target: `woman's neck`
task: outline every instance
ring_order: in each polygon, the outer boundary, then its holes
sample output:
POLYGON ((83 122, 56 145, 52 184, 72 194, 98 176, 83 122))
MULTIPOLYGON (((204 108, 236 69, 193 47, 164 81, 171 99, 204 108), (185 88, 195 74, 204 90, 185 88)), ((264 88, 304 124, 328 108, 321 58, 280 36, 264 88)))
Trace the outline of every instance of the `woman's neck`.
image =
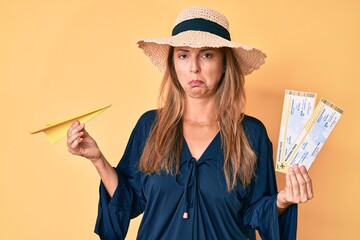
POLYGON ((195 125, 205 125, 212 124, 217 121, 217 112, 215 108, 215 105, 214 98, 205 98, 207 99, 199 98, 187 98, 185 105, 185 110, 184 114, 183 119, 184 122, 191 123, 195 125))

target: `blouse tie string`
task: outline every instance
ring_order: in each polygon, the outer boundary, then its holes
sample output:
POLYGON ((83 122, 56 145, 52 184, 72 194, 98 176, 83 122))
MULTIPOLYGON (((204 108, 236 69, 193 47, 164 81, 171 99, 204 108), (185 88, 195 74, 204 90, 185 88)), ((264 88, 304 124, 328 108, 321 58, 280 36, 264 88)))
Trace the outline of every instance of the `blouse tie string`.
POLYGON ((187 169, 185 182, 184 189, 185 206, 185 210, 183 214, 183 219, 187 219, 189 218, 188 209, 192 207, 192 203, 191 202, 188 198, 188 190, 192 185, 194 181, 196 184, 197 176, 197 162, 195 158, 192 158, 187 161, 187 169))

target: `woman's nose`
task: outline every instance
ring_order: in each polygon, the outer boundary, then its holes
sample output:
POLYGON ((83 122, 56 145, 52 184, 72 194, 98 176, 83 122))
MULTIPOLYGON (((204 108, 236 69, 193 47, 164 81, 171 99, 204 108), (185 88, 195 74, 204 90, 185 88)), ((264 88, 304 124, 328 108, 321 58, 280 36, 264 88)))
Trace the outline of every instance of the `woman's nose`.
POLYGON ((199 63, 197 59, 191 61, 190 72, 193 73, 199 73, 200 69, 199 63))

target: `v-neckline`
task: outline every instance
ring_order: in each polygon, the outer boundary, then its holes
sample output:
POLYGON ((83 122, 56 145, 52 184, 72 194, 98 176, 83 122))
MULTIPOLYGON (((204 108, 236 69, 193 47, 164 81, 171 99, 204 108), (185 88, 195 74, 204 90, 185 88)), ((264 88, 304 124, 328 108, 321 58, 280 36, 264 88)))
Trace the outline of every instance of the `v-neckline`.
MULTIPOLYGON (((192 154, 188 144, 185 137, 183 135, 184 149, 189 157, 194 159, 198 162, 203 159, 206 159, 210 157, 208 156, 216 157, 212 154, 218 149, 215 147, 216 142, 220 141, 220 131, 218 131, 218 132, 207 146, 203 152, 198 159, 194 158, 192 154), (213 146, 214 144, 215 146, 213 146)), ((221 144, 218 145, 220 146, 219 149, 221 146, 221 144)))

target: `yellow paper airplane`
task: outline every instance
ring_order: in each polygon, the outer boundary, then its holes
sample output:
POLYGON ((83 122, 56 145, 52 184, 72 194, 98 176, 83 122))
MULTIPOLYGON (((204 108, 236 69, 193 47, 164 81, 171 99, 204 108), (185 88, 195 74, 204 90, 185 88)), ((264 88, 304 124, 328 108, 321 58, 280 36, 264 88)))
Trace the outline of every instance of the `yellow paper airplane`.
POLYGON ((45 127, 41 128, 41 129, 30 132, 32 134, 38 133, 40 132, 44 132, 45 134, 53 144, 59 141, 66 136, 67 132, 67 131, 73 122, 78 121, 82 123, 84 123, 90 120, 98 115, 104 111, 111 106, 111 104, 97 109, 80 114, 72 116, 66 118, 52 123, 46 124, 45 123, 45 127))

